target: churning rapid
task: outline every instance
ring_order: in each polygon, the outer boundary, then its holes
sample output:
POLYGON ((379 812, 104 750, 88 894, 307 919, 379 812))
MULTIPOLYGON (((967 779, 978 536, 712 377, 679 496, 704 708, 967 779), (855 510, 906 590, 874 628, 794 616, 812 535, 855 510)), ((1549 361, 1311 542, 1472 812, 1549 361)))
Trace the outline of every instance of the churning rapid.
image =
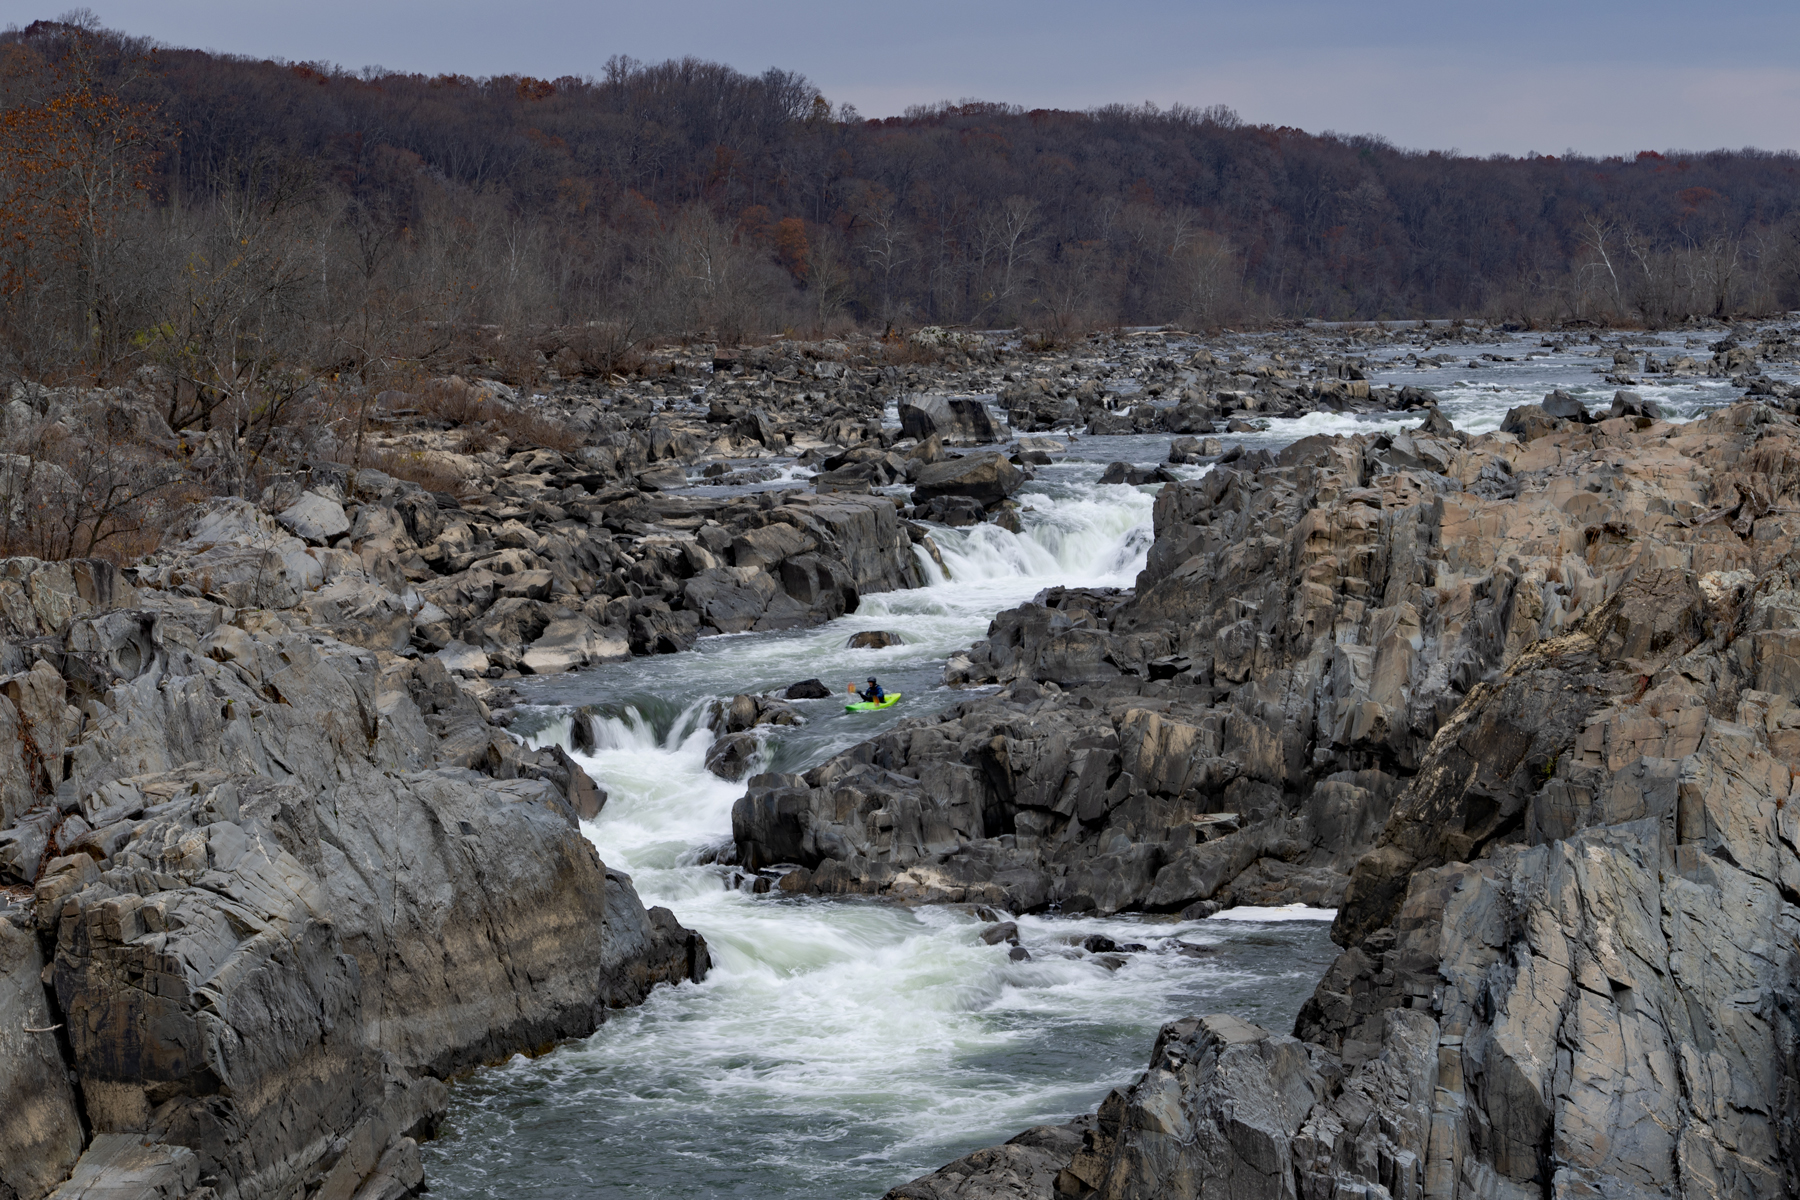
MULTIPOLYGON (((1139 1073, 1157 1027, 1173 1017, 1225 1010, 1271 1028, 1286 1028, 1334 954, 1320 911, 1231 911, 1207 920, 1017 918, 1028 962, 978 938, 989 919, 970 910, 753 895, 730 886, 731 870, 706 864, 729 838, 731 806, 745 788, 707 773, 705 707, 713 698, 778 689, 815 675, 835 690, 873 674, 907 699, 889 713, 846 716, 839 698, 799 702, 808 725, 761 728, 763 769, 801 771, 902 719, 951 705, 964 695, 941 685, 944 658, 984 636, 991 616, 1054 584, 1131 587, 1150 543, 1153 490, 1093 483, 1105 461, 1161 462, 1169 442, 1163 437, 1084 438, 1023 493, 1023 534, 988 525, 934 532, 947 572, 926 563, 930 587, 865 597, 857 613, 813 630, 709 638, 689 653, 631 660, 566 676, 524 681, 543 721, 535 737, 567 743, 572 710, 591 705, 596 750, 580 760, 611 797, 598 820, 584 828, 608 864, 630 872, 646 903, 666 905, 710 942, 715 966, 704 984, 659 989, 642 1008, 619 1012, 592 1037, 531 1061, 521 1057, 458 1083, 443 1136, 426 1146, 432 1191, 447 1196, 868 1197, 1035 1123, 1068 1119, 1139 1073), (906 644, 880 650, 846 650, 848 634, 877 627, 901 634, 906 644), (1083 951, 1082 940, 1096 933, 1146 949, 1114 958, 1083 951)), ((1393 382, 1430 382, 1461 429, 1494 429, 1507 407, 1540 397, 1573 363, 1541 357, 1450 384, 1391 363, 1393 382)), ((1312 433, 1397 431, 1418 424, 1416 414, 1315 414, 1226 441, 1273 448, 1312 433)), ((1682 417, 1713 401, 1705 383, 1656 395, 1682 417)))
POLYGON ((934 531, 948 575, 930 566, 931 587, 867 597, 857 613, 815 630, 710 638, 689 654, 640 659, 543 682, 544 739, 566 740, 571 705, 598 703, 594 753, 579 758, 611 798, 588 832, 608 864, 630 872, 646 903, 665 905, 709 939, 715 966, 704 984, 658 990, 643 1008, 620 1012, 593 1037, 533 1061, 522 1058, 458 1084, 445 1134, 430 1145, 432 1190, 443 1195, 871 1196, 968 1150, 1036 1122, 1066 1119, 1136 1073, 1159 1024, 1178 1015, 1227 1008, 1273 1025, 1287 1024, 1332 954, 1319 913, 1257 915, 1307 919, 1150 923, 1136 919, 1018 919, 1029 962, 979 940, 986 921, 970 910, 757 896, 728 887, 726 870, 698 863, 729 837, 731 805, 745 789, 705 771, 707 701, 818 676, 836 689, 874 674, 908 700, 889 714, 846 715, 838 698, 804 703, 809 725, 777 728, 762 752, 770 766, 800 770, 869 736, 884 724, 952 703, 961 695, 941 686, 943 658, 984 635, 992 615, 1052 585, 1131 586, 1151 540, 1149 491, 1080 482, 1098 473, 1091 461, 1041 470, 1018 536, 992 525, 934 531), (874 627, 901 633, 907 644, 875 651, 845 649, 849 633, 874 627), (1110 960, 1079 948, 1094 933, 1149 949, 1110 960))

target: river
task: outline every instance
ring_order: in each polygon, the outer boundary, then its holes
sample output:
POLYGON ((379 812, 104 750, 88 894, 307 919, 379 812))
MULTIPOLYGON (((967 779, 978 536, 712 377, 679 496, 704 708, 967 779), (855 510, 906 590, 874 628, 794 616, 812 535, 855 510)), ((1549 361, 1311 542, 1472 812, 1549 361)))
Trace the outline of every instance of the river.
MULTIPOLYGON (((701 862, 729 838, 731 806, 744 789, 705 772, 705 702, 818 677, 835 690, 873 674, 906 698, 888 713, 847 715, 839 698, 799 703, 808 725, 765 729, 764 769, 804 770, 898 720, 939 709, 969 695, 941 686, 944 658, 985 635, 990 617, 1053 584, 1131 587, 1149 546, 1154 489, 1096 484, 1105 462, 1160 463, 1167 437, 1081 438, 1017 497, 1027 508, 1020 536, 992 526, 933 531, 948 570, 922 589, 864 597, 858 612, 813 630, 707 638, 691 651, 519 683, 534 707, 533 739, 566 741, 574 707, 594 706, 595 753, 578 757, 611 796, 599 819, 583 827, 609 865, 629 870, 646 904, 664 904, 709 940, 715 965, 704 984, 658 989, 642 1007, 617 1013, 594 1036, 458 1080, 442 1134, 424 1148, 431 1192, 446 1197, 869 1197, 1028 1126, 1077 1115, 1141 1072, 1157 1027, 1173 1018, 1222 1010, 1285 1031, 1335 953, 1323 910, 1235 910, 1207 919, 1017 917, 1028 962, 979 941, 984 916, 959 907, 909 909, 871 902, 752 895, 726 886, 727 870, 701 862), (1118 965, 1079 946, 1093 933, 1145 946, 1118 965), (846 650, 852 632, 891 629, 907 642, 884 650, 846 650), (1181 953, 1177 942, 1211 947, 1202 957, 1181 953)), ((1420 369, 1378 345, 1370 355, 1387 360, 1377 382, 1432 387, 1459 430, 1494 430, 1507 409, 1562 385, 1592 405, 1611 398, 1582 346, 1546 352, 1530 336, 1452 347, 1459 360, 1489 353, 1515 361, 1420 369)), ((1274 448, 1313 433, 1396 431, 1417 425, 1417 416, 1315 414, 1225 441, 1274 448)), ((1667 380, 1637 389, 1683 419, 1736 396, 1723 380, 1667 380)), ((1658 354, 1708 354, 1701 341, 1676 338, 1658 354)))

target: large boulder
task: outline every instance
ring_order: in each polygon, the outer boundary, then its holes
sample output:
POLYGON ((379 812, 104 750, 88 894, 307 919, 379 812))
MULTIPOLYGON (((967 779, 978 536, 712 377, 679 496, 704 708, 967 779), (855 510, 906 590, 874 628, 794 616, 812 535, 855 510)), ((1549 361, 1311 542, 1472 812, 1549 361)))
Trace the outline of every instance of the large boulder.
POLYGON ((1025 475, 1003 455, 997 452, 984 452, 930 465, 921 470, 916 480, 912 499, 915 504, 924 504, 939 496, 965 496, 990 507, 1011 496, 1025 481, 1025 475))
POLYGON ((586 616, 578 615, 552 620, 520 658, 521 669, 534 674, 556 674, 593 664, 629 657, 628 638, 617 628, 598 626, 586 616))
POLYGON ((1094 1122, 1091 1116, 1060 1126, 1043 1125, 1027 1130, 1000 1146, 981 1149, 924 1177, 891 1189, 882 1200, 1014 1200, 1024 1197, 1054 1197, 1062 1194, 1056 1184, 1083 1148, 1084 1138, 1091 1141, 1094 1122))
POLYGON ((84 1145, 81 1115, 58 1046, 59 1018, 51 1017, 41 976, 44 965, 35 931, 16 926, 5 911, 0 911, 0 1195, 37 1198, 45 1195, 70 1173, 84 1145))
POLYGON ((1004 440, 1004 429, 995 423, 984 402, 976 398, 924 396, 898 404, 903 436, 924 442, 935 435, 946 445, 982 445, 1004 440))
POLYGON ((1556 432, 1566 424, 1564 420, 1553 416, 1540 405, 1522 405, 1509 410, 1504 417, 1500 428, 1503 432, 1512 433, 1523 442, 1530 442, 1556 432))
POLYGON ((1177 477, 1161 466, 1141 467, 1122 462, 1113 462, 1108 465, 1098 480, 1100 484, 1140 486, 1148 484, 1175 482, 1177 477))
POLYGON ((1663 416, 1661 409, 1652 401, 1646 400, 1639 392, 1621 389, 1615 392, 1608 414, 1611 418, 1628 417, 1641 417, 1655 419, 1663 416))
POLYGON ((940 495, 910 509, 913 519, 932 522, 955 528, 972 526, 986 520, 987 510, 983 503, 971 497, 956 495, 940 495))
POLYGON ((1550 417, 1587 423, 1591 418, 1586 406, 1568 391, 1559 388, 1552 391, 1545 396, 1540 406, 1550 417))
POLYGON ((1210 434, 1216 432, 1210 408, 1201 404, 1185 403, 1175 408, 1166 410, 1161 413, 1162 424, 1168 432, 1179 434, 1210 434))
POLYGON ((410 644, 414 622, 413 614, 405 600, 380 584, 369 579, 346 575, 306 597, 301 606, 313 622, 348 643, 373 649, 397 651, 410 644))
MULTIPOLYGON (((768 514, 769 521, 783 521, 801 528, 818 541, 817 564, 809 573, 812 587, 822 587, 822 579, 829 578, 844 608, 827 614, 828 619, 854 609, 859 595, 920 586, 923 580, 910 535, 893 500, 885 496, 819 495, 799 494, 768 514)), ((789 578, 785 568, 808 557, 804 555, 783 562, 783 587, 799 597, 797 589, 807 586, 803 580, 789 578)))
POLYGON ((324 569, 300 538, 288 534, 274 520, 243 499, 214 500, 192 523, 189 536, 176 546, 146 557, 135 570, 140 581, 163 588, 190 587, 210 598, 236 608, 289 608, 324 581, 324 569))
POLYGON ((701 615, 706 624, 723 634, 754 630, 780 589, 775 577, 759 567, 721 567, 706 571, 687 581, 683 588, 687 607, 701 615))
POLYGON ((1440 410, 1436 405, 1431 405, 1426 408, 1425 419, 1418 428, 1417 432, 1443 437, 1452 437, 1457 432, 1453 424, 1440 410))
POLYGON ((817 548, 817 539, 801 528, 785 523, 772 523, 767 525, 746 530, 733 540, 730 550, 733 565, 740 568, 751 567, 771 568, 783 560, 817 548))
POLYGON ((295 503, 278 515, 277 521, 296 536, 314 545, 325 545, 334 538, 349 531, 351 523, 342 504, 311 491, 304 491, 295 503))

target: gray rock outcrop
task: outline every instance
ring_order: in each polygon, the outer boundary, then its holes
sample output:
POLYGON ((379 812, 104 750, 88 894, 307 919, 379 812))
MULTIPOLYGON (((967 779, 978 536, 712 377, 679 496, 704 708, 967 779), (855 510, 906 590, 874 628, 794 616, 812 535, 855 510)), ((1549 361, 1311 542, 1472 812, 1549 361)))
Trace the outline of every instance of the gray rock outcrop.
POLYGON ((922 396, 899 402, 898 407, 902 436, 924 441, 935 436, 945 445, 982 445, 1004 440, 1003 428, 994 421, 986 406, 980 399, 965 397, 922 396))
POLYGON ((990 508, 1012 495, 1025 481, 1025 475, 999 452, 983 452, 943 461, 924 467, 916 477, 912 496, 914 504, 923 504, 940 497, 966 497, 990 508))
MULTIPOLYGON (((599 791, 564 754, 526 751, 437 662, 342 642, 314 624, 280 540, 256 515, 228 506, 207 521, 185 551, 211 564, 212 586, 271 603, 228 607, 175 589, 131 588, 105 563, 0 562, 0 767, 8 829, 14 849, 6 868, 30 893, 0 902, 0 1079, 7 1090, 0 1145, 7 1194, 36 1199, 74 1172, 61 1194, 299 1194, 400 1194, 421 1181, 416 1138, 428 1135, 443 1104, 446 1075, 593 1030, 614 1006, 639 1002, 653 985, 703 976, 706 947, 662 909, 645 912, 626 877, 607 870, 575 824, 599 805, 599 791)), ((151 578, 191 577, 179 557, 151 578)))
MULTIPOLYGON (((1260 518, 1291 467, 1339 473, 1358 443, 1292 447, 1252 490, 1214 475, 1159 498, 1158 544, 1137 594, 1106 620, 1106 652, 1121 671, 1136 664, 1126 638, 1152 634, 1157 613, 1181 633, 1142 649, 1185 657, 1191 674, 1210 639, 1212 685, 1263 699, 1308 694, 1313 731, 1290 741, 1298 721, 1257 733, 1239 699, 1222 724, 1268 757, 1233 757, 1269 778, 1366 746, 1396 784, 1383 808, 1354 804, 1360 845, 1332 934, 1343 950, 1287 1037, 1219 1016, 1165 1027, 1143 1077, 1110 1097, 1047 1188, 1043 1161, 1026 1177, 994 1156, 964 1159, 955 1196, 1783 1197, 1796 1192, 1800 894, 1800 835, 1787 815, 1800 762, 1800 668, 1790 646, 1799 623, 1800 421, 1747 402, 1681 427, 1628 416, 1450 446, 1435 479, 1408 468, 1376 482, 1415 489, 1411 504, 1382 503, 1355 534, 1350 519, 1368 489, 1309 475, 1286 548, 1272 529, 1215 546, 1207 529, 1260 518), (1332 630, 1310 688, 1292 653, 1332 630), (1355 561, 1381 564, 1365 592, 1344 569, 1355 561), (1349 613, 1373 618, 1380 637, 1345 633, 1349 613), (1257 588, 1269 576, 1289 583, 1285 596, 1257 588)), ((987 659, 1016 677, 1058 674, 1045 638, 1038 652, 987 659)), ((826 831, 790 790, 790 828, 826 848, 826 831)), ((1115 841, 1095 850, 1112 877, 1129 868, 1135 844, 1115 841)), ((966 838, 929 859, 935 867, 980 845, 966 838)), ((812 879, 859 876, 822 860, 812 879)), ((1441 453, 1416 436, 1408 458, 1441 453)), ((1253 871, 1290 856, 1264 849, 1253 871)))

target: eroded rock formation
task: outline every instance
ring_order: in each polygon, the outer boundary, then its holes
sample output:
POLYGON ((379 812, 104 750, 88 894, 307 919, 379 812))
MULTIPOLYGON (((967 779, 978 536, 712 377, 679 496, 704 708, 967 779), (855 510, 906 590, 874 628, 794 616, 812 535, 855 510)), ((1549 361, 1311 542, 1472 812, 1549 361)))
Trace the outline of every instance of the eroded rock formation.
POLYGON ((1223 470, 1161 494, 1156 546, 1135 596, 1070 620, 1062 597, 996 627, 961 672, 1012 681, 999 697, 834 763, 839 776, 763 790, 818 861, 803 883, 895 892, 916 878, 938 893, 994 887, 1015 900, 1068 898, 1085 878, 1116 878, 1147 857, 1165 865, 1136 868, 1135 903, 1167 907, 1211 886, 1261 896, 1261 881, 1356 845, 1333 936, 1344 949, 1288 1036, 1217 1016, 1166 1027, 1144 1076, 1073 1137, 1038 1137, 1062 1158, 983 1151, 893 1196, 1242 1197, 1788 1196, 1795 1190, 1800 829, 1788 815, 1800 758, 1796 628, 1800 628, 1800 423, 1775 407, 1743 402, 1683 427, 1635 416, 1559 425, 1536 435, 1301 442, 1255 472, 1223 470), (1035 790, 996 787, 1024 728, 1085 720, 1108 767, 1089 775, 1070 758, 1035 790), (1175 853, 1135 836, 1128 804, 1138 800, 1238 812, 1245 827, 1175 853), (959 743, 970 780, 954 789, 896 784, 906 742, 977 723, 994 732, 959 743), (1286 835, 1203 872, 1192 863, 1258 828, 1286 835), (1293 837, 1317 826, 1328 789, 1349 819, 1323 844, 1293 837), (912 811, 938 813, 935 845, 909 836, 912 811), (1381 794, 1342 777, 1350 769, 1386 778, 1381 794), (1150 717, 1185 731, 1150 738, 1150 717))
POLYGON ((215 508, 168 569, 145 574, 169 588, 133 587, 103 562, 0 561, 0 869, 7 885, 0 904, 0 1196, 39 1198, 74 1173, 60 1195, 399 1196, 421 1182, 417 1139, 432 1130, 450 1073, 593 1031, 609 1008, 639 1002, 654 984, 700 978, 708 964, 704 943, 661 908, 645 912, 626 876, 607 870, 575 823, 599 803, 593 784, 564 754, 523 750, 435 660, 338 640, 344 614, 316 621, 318 593, 294 585, 315 559, 242 505, 215 508))

